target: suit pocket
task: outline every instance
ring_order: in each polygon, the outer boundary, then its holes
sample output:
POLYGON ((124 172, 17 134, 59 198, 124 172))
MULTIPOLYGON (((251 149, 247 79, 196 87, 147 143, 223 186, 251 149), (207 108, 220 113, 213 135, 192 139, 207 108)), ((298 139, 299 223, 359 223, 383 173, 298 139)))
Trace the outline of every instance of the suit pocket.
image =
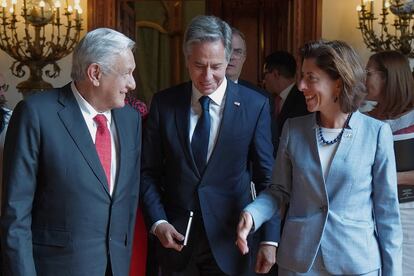
POLYGON ((71 237, 70 232, 66 231, 57 230, 41 229, 33 229, 32 232, 32 236, 33 244, 38 245, 52 246, 59 247, 66 247, 69 243, 71 239, 71 237))

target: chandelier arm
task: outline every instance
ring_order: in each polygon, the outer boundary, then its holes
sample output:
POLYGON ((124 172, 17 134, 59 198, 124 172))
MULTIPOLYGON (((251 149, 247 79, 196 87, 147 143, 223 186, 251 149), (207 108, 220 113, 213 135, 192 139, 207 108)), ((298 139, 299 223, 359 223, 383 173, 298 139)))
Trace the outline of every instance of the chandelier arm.
POLYGON ((52 69, 54 70, 45 70, 45 74, 50 78, 55 78, 59 76, 61 71, 60 67, 57 65, 56 61, 52 62, 49 64, 52 65, 52 69))
POLYGON ((7 52, 7 50, 5 50, 9 47, 9 43, 8 41, 9 39, 7 33, 7 22, 4 16, 2 18, 2 26, 3 32, 1 34, 0 45, 1 49, 7 52))
POLYGON ((27 71, 23 70, 23 66, 25 66, 25 64, 20 61, 17 60, 13 62, 10 68, 12 72, 13 75, 20 78, 25 76, 27 71))
POLYGON ((72 21, 70 17, 71 13, 67 12, 66 15, 67 19, 66 32, 65 39, 62 46, 66 48, 69 46, 67 46, 70 41, 71 35, 71 29, 73 28, 72 23, 72 21))

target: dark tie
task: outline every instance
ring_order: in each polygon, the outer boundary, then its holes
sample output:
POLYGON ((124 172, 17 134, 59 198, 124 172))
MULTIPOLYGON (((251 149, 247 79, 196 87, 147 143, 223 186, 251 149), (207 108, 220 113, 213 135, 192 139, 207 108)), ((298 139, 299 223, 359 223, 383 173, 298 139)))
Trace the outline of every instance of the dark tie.
POLYGON ((5 122, 4 120, 6 112, 7 111, 3 110, 0 106, 0 132, 1 134, 5 126, 5 122))
POLYGON ((276 115, 280 113, 281 108, 280 107, 282 99, 279 95, 275 95, 274 103, 275 107, 274 106, 274 111, 276 115))
POLYGON ((111 136, 109 130, 107 126, 107 119, 103 114, 99 114, 94 117, 94 120, 97 124, 97 128, 95 142, 96 149, 107 179, 108 188, 110 191, 111 175, 111 136))
POLYGON ((207 156, 209 140, 210 130, 210 117, 209 110, 210 98, 207 96, 203 96, 199 99, 202 109, 202 113, 198 121, 193 134, 191 144, 194 159, 200 173, 201 175, 205 168, 207 161, 207 156))

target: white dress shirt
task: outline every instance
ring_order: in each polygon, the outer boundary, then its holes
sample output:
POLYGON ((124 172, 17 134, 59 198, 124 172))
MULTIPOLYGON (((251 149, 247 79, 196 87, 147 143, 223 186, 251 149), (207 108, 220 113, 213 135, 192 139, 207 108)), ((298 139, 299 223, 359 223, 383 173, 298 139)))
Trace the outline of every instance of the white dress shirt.
MULTIPOLYGON (((211 118, 210 132, 208 149, 207 156, 207 163, 209 159, 216 143, 221 122, 223 116, 223 112, 225 103, 225 93, 227 86, 227 81, 225 77, 223 81, 220 85, 213 93, 207 96, 211 99, 209 106, 210 120, 211 118)), ((199 118, 202 113, 202 108, 200 103, 199 98, 203 96, 193 85, 192 90, 191 106, 190 115, 189 134, 189 138, 190 142, 191 142, 194 131, 199 118)))
POLYGON ((291 90, 295 84, 296 83, 292 83, 292 84, 285 88, 279 95, 281 98, 280 105, 278 110, 282 110, 283 105, 287 98, 291 90))
POLYGON ((118 155, 117 155, 119 147, 117 133, 115 123, 112 119, 112 115, 110 110, 103 113, 98 112, 84 99, 75 86, 74 82, 71 82, 71 88, 76 100, 81 110, 82 114, 91 136, 93 143, 95 144, 96 133, 97 129, 97 125, 94 120, 94 117, 99 114, 104 115, 107 119, 108 128, 110 132, 111 138, 111 156, 110 191, 110 195, 114 194, 113 193, 116 181, 116 175, 118 164, 118 155))

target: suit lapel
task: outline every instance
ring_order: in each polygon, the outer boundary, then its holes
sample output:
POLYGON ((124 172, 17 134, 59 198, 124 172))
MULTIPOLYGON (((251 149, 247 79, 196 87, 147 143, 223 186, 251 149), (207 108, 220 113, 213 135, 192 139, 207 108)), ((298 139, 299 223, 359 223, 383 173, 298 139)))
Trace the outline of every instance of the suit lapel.
POLYGON ((322 168, 319 155, 318 144, 317 134, 316 132, 318 127, 316 117, 316 113, 315 113, 309 118, 311 118, 311 122, 309 122, 309 130, 307 134, 309 136, 304 140, 307 141, 312 141, 310 142, 311 152, 311 156, 312 160, 314 160, 318 167, 318 170, 320 174, 320 183, 323 183, 324 180, 322 168))
POLYGON ((331 178, 335 178, 338 169, 342 171, 343 167, 337 163, 342 163, 347 157, 354 141, 358 128, 358 123, 360 119, 360 112, 355 112, 352 116, 349 124, 349 128, 346 128, 340 141, 337 149, 331 164, 329 172, 327 177, 326 182, 331 178))
POLYGON ((118 173, 116 177, 116 182, 115 189, 112 194, 112 197, 114 197, 116 191, 120 192, 122 180, 126 178, 126 166, 125 162, 126 162, 125 158, 127 153, 124 145, 128 144, 126 140, 127 134, 127 130, 125 124, 123 124, 124 120, 124 114, 121 109, 113 109, 112 112, 112 119, 114 120, 117 132, 118 144, 118 173))
POLYGON ((183 97, 177 98, 175 113, 175 119, 177 131, 181 145, 183 149, 184 154, 193 170, 200 176, 197 167, 193 158, 189 137, 189 123, 190 117, 191 101, 192 89, 191 82, 186 84, 183 93, 183 97))
POLYGON ((59 97, 59 102, 65 107, 57 113, 79 150, 98 179, 108 194, 109 196, 109 192, 106 177, 98 156, 96 150, 84 119, 69 84, 61 90, 59 97))

